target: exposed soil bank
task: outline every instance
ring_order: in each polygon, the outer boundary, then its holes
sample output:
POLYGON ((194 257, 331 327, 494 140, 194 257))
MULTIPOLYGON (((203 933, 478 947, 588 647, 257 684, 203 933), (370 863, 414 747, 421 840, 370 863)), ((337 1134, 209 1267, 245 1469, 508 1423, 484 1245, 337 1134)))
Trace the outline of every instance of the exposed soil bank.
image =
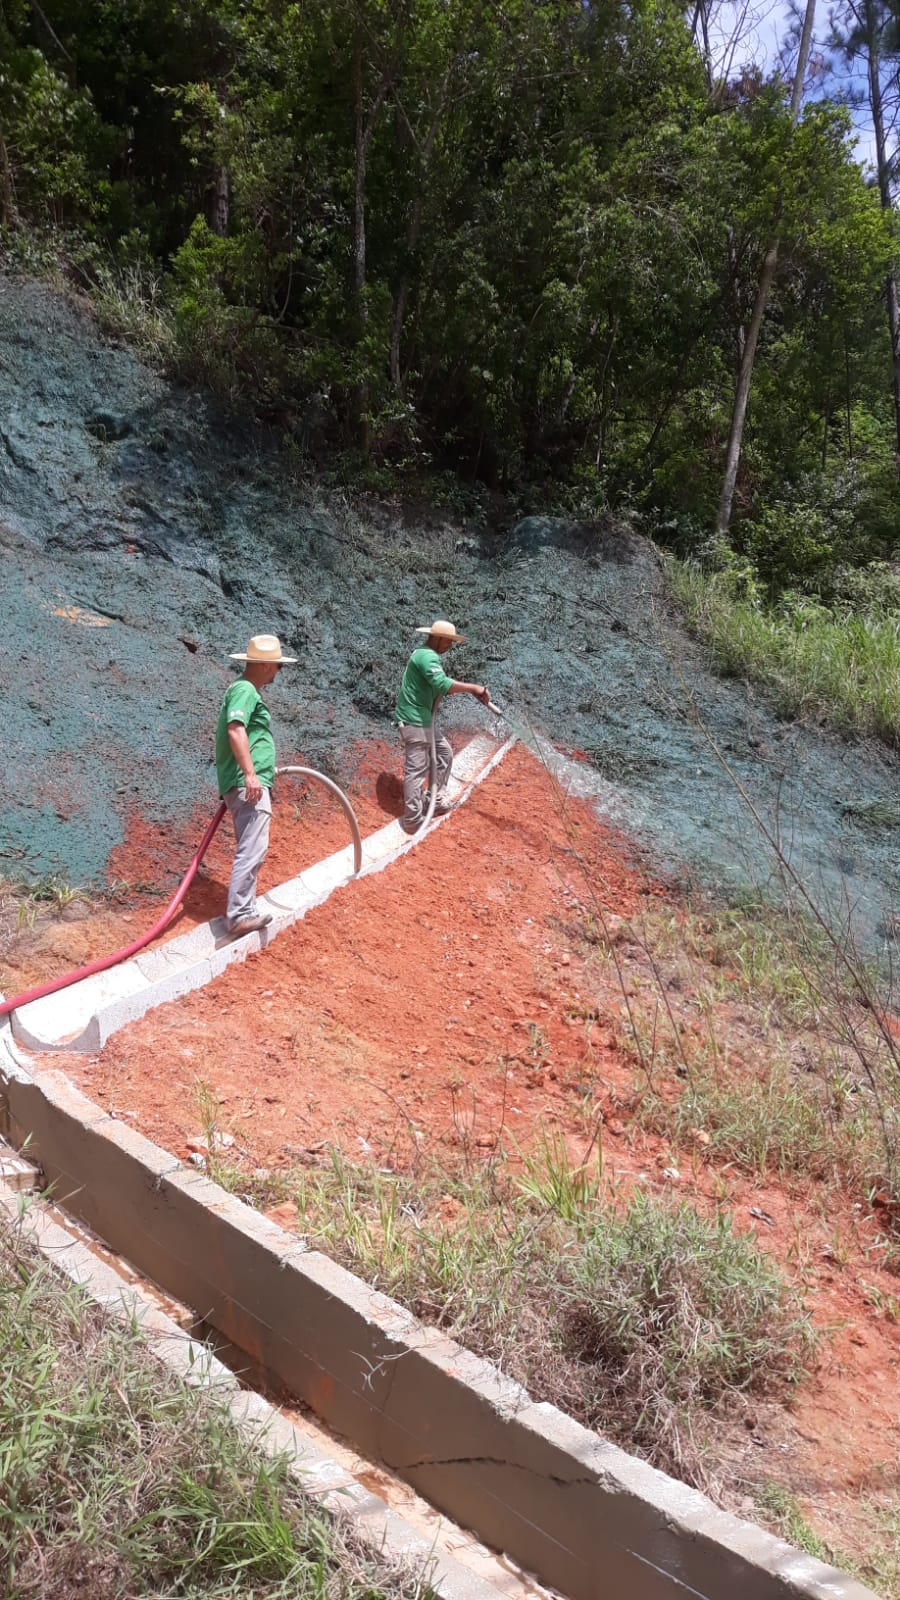
MULTIPOLYGON (((883 1310, 897 1294, 897 1280, 877 1267, 877 1225, 831 1186, 763 1181, 674 1151, 633 1124, 634 1066, 622 1043, 624 1011, 632 976, 625 965, 622 990, 582 937, 588 917, 639 918, 643 908, 679 907, 617 832, 598 823, 589 806, 559 791, 542 767, 522 749, 515 751, 451 820, 394 868, 346 887, 263 953, 175 1005, 165 1006, 114 1038, 97 1059, 54 1057, 90 1096, 187 1160, 203 1148, 203 1099, 218 1102, 218 1127, 234 1139, 230 1154, 247 1166, 277 1170, 326 1160, 332 1143, 353 1158, 399 1169, 432 1156, 454 1163, 487 1161, 503 1150, 514 1162, 546 1130, 557 1130, 578 1162, 600 1134, 607 1179, 687 1196, 702 1209, 724 1206, 806 1287, 816 1322, 825 1332, 819 1371, 792 1408, 739 1402, 718 1428, 717 1450, 728 1503, 753 1516, 755 1489, 769 1481, 790 1487, 814 1526, 843 1548, 864 1549, 861 1496, 889 1497, 900 1446, 900 1329, 883 1310)), ((330 818, 283 814, 276 825, 279 849, 331 847, 330 818)), ((673 988, 667 1001, 688 1029, 703 1017, 693 993, 673 988)), ((365 774, 372 789, 391 792, 378 750, 365 774)), ((743 1068, 752 1071, 753 1029, 741 1037, 743 1068)), ((279 1221, 303 1228, 295 1206, 279 1207, 279 1221)), ((772 1048, 760 1032, 756 1048, 772 1048)))
MULTIPOLYGON (((255 631, 276 630, 301 660, 271 692, 282 761, 300 759, 348 778, 348 752, 359 739, 387 735, 396 685, 417 624, 437 613, 451 616, 470 636, 453 658, 458 675, 483 678, 516 715, 577 755, 605 814, 637 831, 667 868, 696 872, 710 886, 778 885, 778 871, 709 743, 710 734, 817 895, 875 951, 891 938, 900 874, 895 802, 900 765, 896 756, 781 721, 740 686, 717 680, 669 616, 653 549, 618 525, 581 527, 531 516, 503 536, 438 518, 407 520, 396 507, 369 508, 365 518, 322 505, 292 481, 266 433, 224 421, 204 399, 175 391, 123 349, 101 341, 90 315, 42 286, 2 277, 0 288, 0 534, 6 643, 16 673, 7 711, 7 771, 0 872, 12 879, 59 873, 75 884, 101 884, 136 817, 162 834, 177 872, 185 829, 213 809, 212 728, 230 668, 226 656, 255 631)), ((450 726, 472 710, 450 701, 450 726)))

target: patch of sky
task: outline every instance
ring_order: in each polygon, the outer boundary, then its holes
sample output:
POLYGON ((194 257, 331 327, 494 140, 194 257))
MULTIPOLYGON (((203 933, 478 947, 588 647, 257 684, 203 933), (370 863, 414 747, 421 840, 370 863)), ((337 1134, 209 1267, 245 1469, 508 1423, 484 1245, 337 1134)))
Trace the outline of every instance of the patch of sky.
MULTIPOLYGON (((766 78, 778 71, 789 82, 794 72, 803 11, 798 5, 777 0, 711 0, 707 8, 707 29, 711 74, 714 80, 733 79, 746 69, 755 68, 766 78)), ((867 64, 863 51, 849 56, 836 45, 836 31, 845 32, 840 6, 821 4, 817 8, 804 100, 834 99, 848 105, 856 138, 856 158, 873 178, 876 170, 876 146, 868 93, 867 64)), ((894 78, 883 72, 882 89, 889 151, 894 149, 900 101, 894 78)))

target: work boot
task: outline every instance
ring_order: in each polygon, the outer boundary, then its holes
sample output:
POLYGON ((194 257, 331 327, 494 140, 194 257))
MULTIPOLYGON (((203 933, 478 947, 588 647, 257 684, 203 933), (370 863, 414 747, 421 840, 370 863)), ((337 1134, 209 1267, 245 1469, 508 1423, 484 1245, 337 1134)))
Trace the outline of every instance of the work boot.
POLYGON ((398 818, 401 828, 405 834, 411 836, 417 833, 422 825, 423 817, 412 820, 405 817, 398 818))
POLYGON ((447 814, 454 810, 454 806, 450 799, 446 790, 439 790, 437 797, 434 810, 434 816, 442 816, 447 814))
POLYGON ((273 919, 270 914, 257 914, 228 924, 228 932, 233 937, 242 937, 252 932, 261 930, 270 925, 273 919))

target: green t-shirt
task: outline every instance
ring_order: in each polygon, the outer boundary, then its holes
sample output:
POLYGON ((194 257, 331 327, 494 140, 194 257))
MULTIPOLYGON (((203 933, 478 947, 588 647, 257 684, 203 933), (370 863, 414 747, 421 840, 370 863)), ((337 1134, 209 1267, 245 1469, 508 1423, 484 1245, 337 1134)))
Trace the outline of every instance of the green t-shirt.
POLYGON ((445 673, 438 653, 427 647, 422 647, 413 652, 405 669, 395 711, 395 720, 400 723, 424 727, 431 727, 435 700, 440 696, 447 693, 454 680, 445 673))
POLYGON ((275 747, 271 729, 270 714, 257 689, 245 678, 241 677, 230 686, 225 695, 217 724, 215 753, 219 792, 222 796, 231 788, 244 786, 244 775, 231 750, 227 732, 229 723, 243 724, 247 731, 253 765, 261 784, 267 788, 273 787, 275 774, 275 747))

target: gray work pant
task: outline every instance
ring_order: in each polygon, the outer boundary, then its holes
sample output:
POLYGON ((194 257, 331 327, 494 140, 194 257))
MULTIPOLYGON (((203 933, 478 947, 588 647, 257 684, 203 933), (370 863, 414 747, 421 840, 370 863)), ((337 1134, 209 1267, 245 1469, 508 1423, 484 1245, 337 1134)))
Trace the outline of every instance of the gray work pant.
MULTIPOLYGON (((411 827, 420 823, 427 809, 430 772, 430 728, 400 724, 400 732, 404 753, 404 823, 411 827)), ((446 784, 450 774, 453 756, 452 747, 444 736, 436 736, 437 779, 438 801, 446 800, 446 784)))
POLYGON ((236 849, 229 886, 226 913, 229 924, 256 915, 256 893, 258 872, 267 855, 272 808, 271 791, 263 787, 261 799, 254 804, 248 803, 245 788, 231 788, 223 797, 231 816, 236 843, 236 849))

